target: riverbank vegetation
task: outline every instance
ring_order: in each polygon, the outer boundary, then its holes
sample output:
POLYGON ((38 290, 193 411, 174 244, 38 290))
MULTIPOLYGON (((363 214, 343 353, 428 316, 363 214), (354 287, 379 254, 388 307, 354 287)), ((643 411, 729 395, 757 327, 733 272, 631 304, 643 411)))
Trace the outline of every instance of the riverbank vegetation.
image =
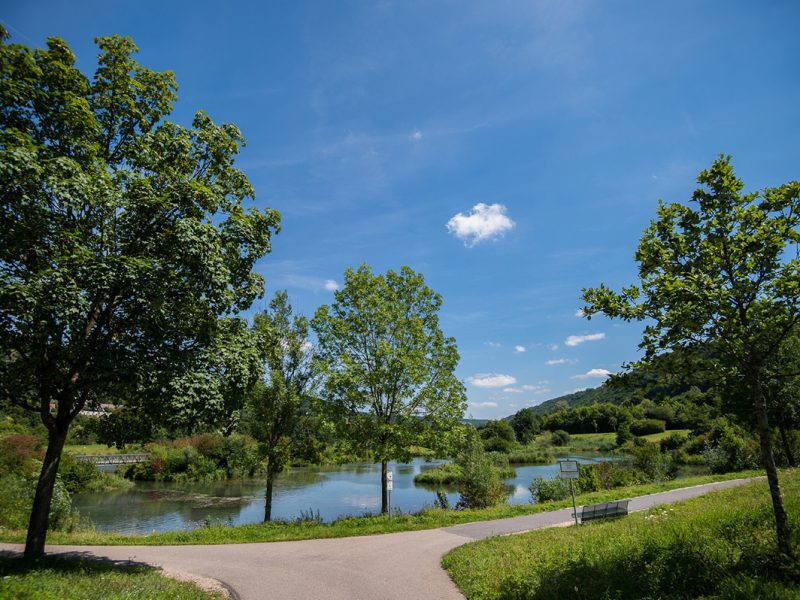
MULTIPOLYGON (((768 484, 762 480, 736 489, 716 491, 695 499, 668 506, 658 507, 617 520, 488 539, 457 548, 444 557, 443 565, 469 600, 534 600, 556 598, 617 598, 636 599, 655 598, 786 599, 799 597, 797 566, 786 562, 778 553, 768 484)), ((793 523, 800 519, 800 472, 789 470, 781 473, 787 510, 793 523)), ((793 543, 800 541, 800 529, 793 529, 793 543)))
MULTIPOLYGON (((573 506, 571 499, 533 504, 513 504, 501 503, 486 508, 456 510, 431 507, 414 514, 402 513, 342 518, 330 523, 324 523, 313 516, 287 521, 231 526, 220 523, 212 523, 208 527, 191 530, 161 532, 144 535, 127 535, 110 532, 82 531, 69 532, 55 531, 51 533, 50 543, 84 545, 178 545, 265 542, 347 537, 429 529, 479 521, 506 518, 549 511, 573 506)), ((655 493, 720 481, 759 476, 760 471, 749 471, 741 473, 699 476, 582 494, 578 496, 579 505, 655 493)), ((26 538, 24 530, 0 529, 0 542, 18 543, 26 538)))
POLYGON ((123 564, 106 561, 56 556, 49 556, 33 561, 15 557, 2 556, 0 560, 0 579, 2 583, 1 597, 13 599, 35 598, 39 600, 83 600, 87 598, 101 598, 105 600, 151 600, 155 598, 167 600, 222 600, 228 597, 219 593, 202 590, 192 583, 173 580, 162 575, 159 570, 142 564, 123 564))

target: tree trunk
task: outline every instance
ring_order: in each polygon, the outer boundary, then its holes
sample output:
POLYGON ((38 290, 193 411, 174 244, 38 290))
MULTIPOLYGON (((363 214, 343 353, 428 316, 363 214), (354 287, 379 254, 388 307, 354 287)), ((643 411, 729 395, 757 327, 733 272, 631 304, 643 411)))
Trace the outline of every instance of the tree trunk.
POLYGON ((273 490, 273 486, 275 474, 271 468, 268 468, 266 481, 265 502, 264 523, 271 521, 272 504, 273 490))
POLYGON ((762 461, 767 475, 775 519, 779 551, 794 560, 795 556, 792 546, 787 514, 785 510, 772 448, 772 433, 769 426, 767 411, 766 400, 757 374, 751 378, 751 387, 758 428, 762 461))
POLYGON ((783 447, 789 466, 793 468, 797 466, 792 447, 791 441, 789 440, 788 433, 783 425, 778 427, 783 447))
POLYGON ((25 558, 38 558, 44 554, 46 536, 49 524, 49 513, 61 457, 67 434, 67 426, 57 425, 49 431, 48 444, 34 498, 24 553, 25 558))
POLYGON ((388 476, 387 478, 388 470, 388 460, 382 460, 381 465, 381 489, 382 493, 381 498, 381 513, 386 515, 389 511, 389 500, 387 486, 388 476))

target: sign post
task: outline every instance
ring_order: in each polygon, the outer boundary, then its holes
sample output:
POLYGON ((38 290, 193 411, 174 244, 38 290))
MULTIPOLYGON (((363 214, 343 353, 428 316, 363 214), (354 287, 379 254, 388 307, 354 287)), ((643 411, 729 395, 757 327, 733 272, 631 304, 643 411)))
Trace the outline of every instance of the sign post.
POLYGON ((569 479, 570 483, 570 488, 573 501, 574 517, 576 525, 579 524, 578 519, 576 501, 574 489, 573 480, 579 478, 579 463, 575 460, 564 460, 559 461, 560 473, 561 478, 569 479))
POLYGON ((389 518, 391 518, 391 495, 393 488, 393 472, 388 470, 387 475, 387 480, 386 484, 387 488, 387 503, 389 511, 389 518))

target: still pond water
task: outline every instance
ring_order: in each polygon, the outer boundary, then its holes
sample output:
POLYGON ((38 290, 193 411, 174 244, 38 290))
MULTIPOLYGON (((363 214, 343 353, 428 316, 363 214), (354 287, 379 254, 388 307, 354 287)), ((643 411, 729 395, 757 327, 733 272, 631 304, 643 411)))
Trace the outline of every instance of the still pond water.
MULTIPOLYGON (((114 492, 75 494, 72 505, 94 523, 97 530, 139 534, 160 531, 193 529, 208 521, 229 524, 260 523, 263 519, 265 486, 263 481, 227 481, 206 483, 183 483, 139 482, 131 489, 114 492)), ((380 512, 380 463, 333 466, 314 466, 294 468, 278 477, 274 488, 273 519, 295 519, 306 513, 319 514, 324 521, 331 521, 341 516, 380 512)), ((415 512, 434 503, 436 488, 414 484, 414 476, 445 462, 416 459, 409 463, 389 463, 394 475, 394 487, 391 499, 393 511, 415 512)), ((514 504, 531 502, 528 486, 535 477, 552 478, 557 476, 559 469, 557 464, 516 465, 516 477, 506 481, 513 489, 507 502, 514 504)), ((569 457, 587 463, 612 458, 598 455, 569 457)), ((453 488, 443 488, 452 506, 457 502, 458 494, 453 488)))

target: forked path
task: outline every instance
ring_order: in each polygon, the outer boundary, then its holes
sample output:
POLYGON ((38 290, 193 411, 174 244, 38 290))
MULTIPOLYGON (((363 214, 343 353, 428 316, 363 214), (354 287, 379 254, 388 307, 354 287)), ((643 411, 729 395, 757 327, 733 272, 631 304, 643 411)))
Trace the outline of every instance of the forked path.
MULTIPOLYGON (((464 598, 439 564, 443 555, 459 545, 487 537, 543 528, 569 522, 573 510, 569 508, 555 511, 492 521, 478 522, 437 529, 358 537, 299 541, 216 545, 168 546, 48 546, 48 553, 80 553, 117 560, 132 560, 171 570, 183 571, 216 579, 224 583, 242 600, 414 600, 418 599, 459 600, 464 598)), ((710 491, 741 485, 762 478, 748 478, 679 489, 630 499, 629 511, 639 511, 661 504, 672 503, 702 495, 710 491)), ((21 550, 20 546, 0 543, 0 550, 21 550)))

